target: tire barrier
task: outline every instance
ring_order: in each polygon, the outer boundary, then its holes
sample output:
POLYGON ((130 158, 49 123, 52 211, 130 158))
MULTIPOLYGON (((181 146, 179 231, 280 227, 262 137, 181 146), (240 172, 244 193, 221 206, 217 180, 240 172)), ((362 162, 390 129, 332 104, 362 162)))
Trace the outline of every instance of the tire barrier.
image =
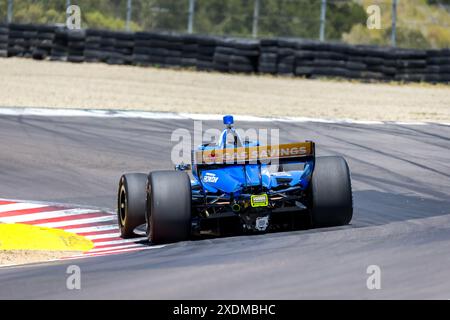
POLYGON ((33 59, 41 60, 45 59, 51 55, 51 51, 55 40, 55 32, 56 28, 52 26, 42 25, 36 27, 37 32, 35 44, 33 48, 32 55, 33 59))
POLYGON ((63 29, 59 28, 55 30, 54 39, 50 54, 50 60, 53 61, 67 61, 68 51, 68 33, 63 29))
POLYGON ((9 30, 8 26, 4 24, 0 24, 0 57, 7 57, 8 55, 8 48, 9 34, 9 30))
POLYGON ((373 81, 430 82, 450 82, 450 49, 432 50, 422 50, 347 44, 331 42, 322 42, 288 38, 252 39, 217 37, 205 35, 194 35, 159 32, 123 32, 91 29, 81 30, 71 30, 58 26, 22 24, 0 24, 0 57, 11 57, 15 56, 58 61, 81 62, 100 62, 116 65, 127 65, 193 68, 198 70, 237 73, 257 73, 311 78, 326 77, 333 77, 373 81))
POLYGON ((67 61, 72 62, 84 62, 85 39, 85 30, 72 30, 67 33, 67 61))
POLYGON ((222 39, 217 41, 217 45, 213 57, 213 68, 217 71, 243 73, 254 73, 258 72, 259 48, 259 41, 243 39, 222 39))

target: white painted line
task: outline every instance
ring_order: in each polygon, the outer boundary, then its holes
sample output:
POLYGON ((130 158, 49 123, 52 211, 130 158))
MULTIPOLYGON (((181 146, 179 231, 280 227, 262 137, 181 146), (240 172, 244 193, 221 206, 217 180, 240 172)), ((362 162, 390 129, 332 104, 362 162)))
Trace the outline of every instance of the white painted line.
POLYGON ((35 220, 48 219, 52 218, 67 217, 67 221, 76 219, 76 216, 85 214, 97 213, 101 211, 96 211, 88 209, 70 209, 66 210, 50 211, 45 211, 37 213, 27 214, 12 216, 4 217, 0 217, 0 221, 6 223, 16 223, 27 222, 35 220))
POLYGON ((120 232, 116 232, 118 233, 111 233, 95 235, 91 235, 83 236, 86 238, 90 240, 102 239, 107 238, 120 237, 120 232))
MULTIPOLYGON (((184 113, 178 113, 162 112, 115 110, 89 109, 69 109, 35 108, 0 108, 0 115, 19 116, 38 116, 61 117, 83 117, 106 118, 127 118, 150 119, 163 120, 167 119, 178 120, 208 120, 221 121, 223 116, 218 114, 184 113)), ((236 121, 249 122, 270 122, 274 121, 287 122, 305 122, 328 123, 342 123, 353 124, 376 125, 391 124, 396 123, 402 125, 418 125, 437 124, 450 125, 450 123, 437 121, 423 122, 417 122, 413 121, 409 122, 378 121, 349 119, 329 119, 301 117, 263 117, 248 115, 235 115, 236 121)))
POLYGON ((144 246, 133 248, 125 249, 113 250, 115 249, 105 251, 97 252, 90 253, 90 251, 83 254, 73 255, 75 256, 70 256, 62 258, 62 260, 69 260, 99 256, 103 256, 118 253, 123 253, 130 252, 147 250, 163 248, 166 245, 161 245, 159 246, 144 246))
MULTIPOLYGON (((208 121, 222 121, 223 119, 223 115, 215 114, 208 114, 186 113, 179 113, 180 117, 181 115, 183 119, 195 120, 208 121)), ((248 115, 235 115, 234 117, 236 121, 243 122, 266 122, 273 121, 273 118, 263 117, 254 116, 248 115)))
POLYGON ((82 233, 99 231, 110 230, 119 230, 118 225, 116 224, 113 224, 109 225, 103 225, 88 227, 82 227, 69 229, 65 229, 65 231, 73 233, 82 233))
POLYGON ((147 237, 139 237, 141 238, 124 239, 108 241, 104 241, 94 242, 95 247, 96 246, 100 246, 109 245, 126 243, 135 242, 146 240, 147 240, 147 237))
POLYGON ((131 244, 119 245, 111 247, 103 248, 96 248, 98 249, 94 248, 86 252, 89 253, 98 252, 115 250, 119 249, 134 248, 146 247, 146 245, 133 243, 131 244))
POLYGON ((141 245, 143 246, 133 248, 117 249, 111 248, 113 249, 103 251, 93 252, 89 251, 84 254, 84 256, 101 254, 114 253, 139 250, 159 249, 165 247, 165 245, 151 246, 141 245))
POLYGON ((62 258, 65 260, 71 260, 75 259, 93 257, 98 256, 102 256, 120 253, 132 252, 136 251, 140 251, 152 249, 158 249, 153 247, 141 246, 143 247, 126 249, 114 250, 110 250, 102 252, 87 253, 79 255, 70 256, 66 258, 62 258))
POLYGON ((429 124, 425 122, 407 122, 401 121, 397 121, 393 123, 396 123, 394 124, 401 125, 408 125, 412 126, 419 125, 421 126, 429 124))
POLYGON ((131 118, 152 119, 162 119, 160 120, 169 119, 177 119, 181 120, 185 118, 179 114, 175 113, 165 112, 155 112, 135 111, 114 111, 113 116, 111 117, 124 118, 131 118))
POLYGON ((289 122, 311 122, 330 123, 335 123, 339 121, 337 120, 326 119, 316 118, 298 117, 287 117, 280 119, 280 121, 289 122))
POLYGON ((222 121, 223 117, 223 116, 216 114, 201 114, 183 113, 179 113, 179 114, 183 119, 198 120, 206 121, 207 120, 218 121, 222 121))
MULTIPOLYGON (((234 117, 240 122, 273 122, 275 118, 261 117, 247 115, 238 115, 234 117)), ((222 121, 222 118, 219 120, 222 121)))
POLYGON ((346 119, 341 121, 343 122, 341 123, 356 124, 373 125, 382 125, 385 123, 381 121, 376 121, 362 120, 358 120, 346 119))
POLYGON ((10 204, 0 205, 0 213, 11 211, 23 210, 28 209, 32 209, 48 207, 49 206, 44 204, 24 203, 12 203, 14 204, 10 204))
POLYGON ((112 216, 103 216, 105 217, 101 217, 82 219, 70 220, 58 222, 47 223, 39 224, 39 226, 53 228, 65 227, 73 225, 79 225, 98 222, 109 221, 114 219, 116 217, 112 216))

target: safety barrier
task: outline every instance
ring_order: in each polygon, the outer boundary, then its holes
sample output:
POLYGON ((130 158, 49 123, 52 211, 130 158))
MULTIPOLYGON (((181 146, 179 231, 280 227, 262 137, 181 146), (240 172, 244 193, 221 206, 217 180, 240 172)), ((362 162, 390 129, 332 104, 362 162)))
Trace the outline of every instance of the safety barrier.
POLYGON ((14 56, 72 62, 103 62, 108 64, 171 67, 191 67, 200 70, 239 73, 264 73, 312 78, 321 77, 333 77, 354 79, 388 81, 401 81, 450 82, 450 49, 434 50, 421 50, 345 44, 285 38, 277 38, 256 40, 250 39, 217 37, 205 35, 178 34, 158 32, 122 32, 90 29, 82 30, 69 30, 63 27, 44 25, 20 24, 13 23, 0 26, 0 57, 10 57, 14 56))

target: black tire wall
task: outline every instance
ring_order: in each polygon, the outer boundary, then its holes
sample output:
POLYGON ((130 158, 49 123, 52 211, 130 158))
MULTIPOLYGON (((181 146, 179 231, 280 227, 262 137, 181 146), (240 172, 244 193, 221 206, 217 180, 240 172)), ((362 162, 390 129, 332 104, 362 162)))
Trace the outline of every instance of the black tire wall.
POLYGON ((10 57, 17 56, 42 60, 46 59, 59 61, 80 62, 101 62, 117 65, 129 65, 180 68, 192 68, 198 70, 237 73, 258 73, 311 78, 330 77, 365 80, 414 82, 421 81, 436 83, 450 83, 450 49, 434 50, 421 50, 346 44, 333 42, 325 43, 316 41, 288 38, 252 39, 216 37, 205 35, 178 34, 161 32, 127 32, 87 29, 76 31, 49 25, 21 24, 0 24, 0 57, 10 57))

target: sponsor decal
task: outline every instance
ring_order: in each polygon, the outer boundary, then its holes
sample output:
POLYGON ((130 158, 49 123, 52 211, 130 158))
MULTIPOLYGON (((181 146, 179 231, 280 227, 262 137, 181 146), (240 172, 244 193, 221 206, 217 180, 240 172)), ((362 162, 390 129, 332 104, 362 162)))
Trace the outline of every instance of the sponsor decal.
POLYGON ((203 178, 203 182, 208 183, 216 183, 218 181, 219 177, 218 177, 213 173, 211 173, 207 172, 203 178))
POLYGON ((251 206, 254 207, 264 207, 268 206, 268 198, 267 194, 262 194, 260 195, 252 195, 251 198, 251 206))
POLYGON ((292 176, 291 173, 287 172, 275 172, 271 173, 272 176, 277 177, 290 177, 292 176))
POLYGON ((232 163, 239 162, 265 160, 300 157, 312 155, 313 149, 312 142, 302 142, 300 143, 295 143, 267 146, 244 147, 234 148, 216 149, 210 150, 198 151, 195 156, 197 163, 209 164, 220 163, 232 163))

